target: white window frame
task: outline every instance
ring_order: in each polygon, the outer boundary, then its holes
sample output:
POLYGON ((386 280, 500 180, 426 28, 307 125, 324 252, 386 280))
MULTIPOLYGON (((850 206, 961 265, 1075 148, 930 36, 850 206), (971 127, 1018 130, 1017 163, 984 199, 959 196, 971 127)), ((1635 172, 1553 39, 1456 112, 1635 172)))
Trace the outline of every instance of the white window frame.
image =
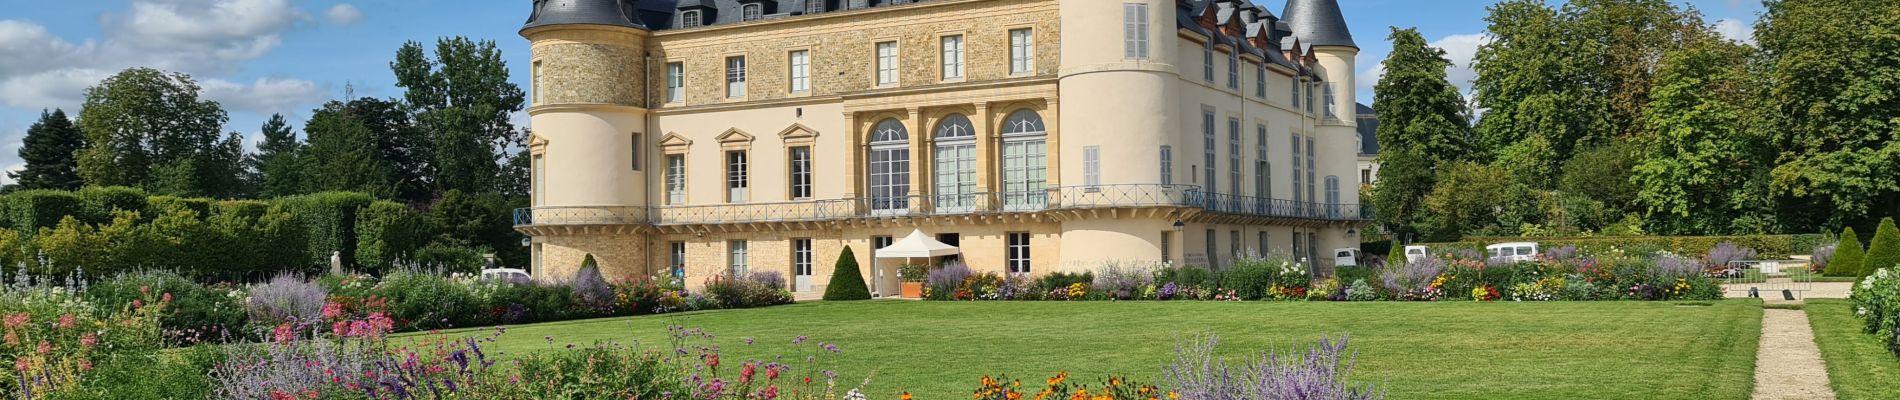
POLYGON ((763 5, 758 3, 748 3, 741 6, 741 21, 753 21, 763 19, 763 5))
POLYGON ((1229 174, 1231 195, 1236 196, 1244 195, 1243 187, 1244 183, 1242 172, 1242 150, 1241 120, 1237 117, 1230 117, 1228 121, 1229 134, 1228 138, 1229 174))
POLYGON ((795 93, 800 93, 810 91, 809 82, 809 50, 795 50, 788 53, 788 91, 795 93))
POLYGON ((726 57, 726 97, 729 99, 741 99, 746 97, 746 89, 747 72, 746 57, 742 56, 732 56, 726 57))
POLYGON ((1296 133, 1292 135, 1291 139, 1292 145, 1292 162, 1293 166, 1292 173, 1293 181, 1292 179, 1293 190, 1292 197, 1293 201, 1301 203, 1306 202, 1306 196, 1303 195, 1306 188, 1304 180, 1304 161, 1303 144, 1301 140, 1300 135, 1296 133))
POLYGON ((1304 79, 1299 77, 1291 78, 1290 90, 1291 94, 1290 103, 1296 112, 1302 107, 1301 98, 1302 94, 1301 89, 1304 83, 1304 79))
POLYGON ((667 205, 681 205, 686 203, 685 154, 668 154, 666 158, 667 165, 665 173, 664 189, 667 195, 667 205))
POLYGON ((1209 193, 1213 193, 1218 189, 1217 182, 1216 134, 1217 125, 1215 111, 1210 108, 1203 108, 1203 135, 1204 165, 1202 171, 1205 182, 1201 182, 1203 190, 1209 193))
POLYGON ((749 266, 748 260, 749 252, 749 243, 744 240, 729 240, 728 245, 729 277, 735 279, 743 277, 748 272, 749 266))
POLYGON ((873 213, 880 214, 899 214, 908 212, 911 175, 914 171, 909 170, 910 158, 908 128, 895 119, 885 119, 873 127, 872 140, 867 158, 867 185, 873 213), (897 140, 879 140, 879 136, 889 136, 902 138, 897 140))
POLYGON ((1266 200, 1271 198, 1271 183, 1269 151, 1269 133, 1267 125, 1263 123, 1257 125, 1256 166, 1256 196, 1262 200, 1263 209, 1266 200))
POLYGON ((1149 41, 1149 16, 1148 3, 1124 3, 1124 58, 1131 60, 1145 60, 1150 58, 1149 41))
POLYGON ((962 35, 947 35, 940 38, 940 49, 941 65, 940 74, 942 80, 959 80, 964 78, 964 40, 962 35))
POLYGON ((1210 84, 1215 82, 1214 50, 1211 44, 1203 45, 1203 70, 1204 80, 1210 84))
POLYGON ((731 150, 725 152, 726 169, 727 175, 726 183, 728 203, 747 203, 749 187, 749 154, 744 150, 731 150))
POLYGON ((1027 274, 1032 272, 1032 246, 1033 236, 1027 232, 1008 232, 1006 236, 1006 263, 1009 274, 1027 274))
POLYGON ((808 238, 798 238, 792 240, 792 264, 793 268, 792 275, 795 278, 801 276, 809 276, 813 275, 815 256, 813 249, 812 239, 808 238))
POLYGON ((533 104, 544 104, 544 64, 542 60, 534 60, 532 66, 532 78, 533 104))
POLYGON ((1096 145, 1092 145, 1083 147, 1084 181, 1084 185, 1093 187, 1102 185, 1101 184, 1100 146, 1096 145))
POLYGON ((702 15, 703 15, 701 10, 682 10, 680 13, 680 28, 691 28, 698 27, 703 25, 702 15))
POLYGON ((794 200, 810 200, 813 195, 812 146, 795 146, 788 150, 789 167, 790 197, 794 200))
POLYGON ((943 118, 938 124, 932 144, 934 148, 936 207, 938 211, 951 212, 973 211, 976 205, 975 191, 978 161, 975 151, 974 125, 968 118, 959 114, 953 114, 943 118))
POLYGON ((1012 112, 1006 119, 1003 131, 1003 144, 1001 162, 1004 204, 1005 209, 1012 210, 1040 209, 1047 206, 1048 156, 1046 123, 1037 111, 1025 109, 1012 112))
POLYGON ((804 12, 805 15, 819 14, 825 12, 825 0, 807 0, 804 12))
POLYGON ((1267 97, 1268 89, 1268 78, 1266 65, 1263 61, 1256 70, 1256 86, 1255 95, 1257 98, 1264 99, 1267 97))
POLYGON ((880 86, 894 85, 898 83, 898 44, 894 41, 887 41, 874 44, 876 57, 876 84, 880 86))
POLYGON ((677 279, 683 279, 687 260, 687 245, 685 242, 675 241, 669 243, 670 258, 668 274, 677 279))
POLYGON ((1161 185, 1168 186, 1173 184, 1173 154, 1171 145, 1161 145, 1159 151, 1159 157, 1160 163, 1159 168, 1161 185))
POLYGON ((1316 163, 1316 151, 1315 140, 1313 136, 1309 135, 1304 137, 1306 150, 1305 165, 1307 190, 1307 197, 1306 201, 1309 203, 1317 203, 1315 198, 1317 186, 1316 163))
POLYGON ((1328 82, 1323 84, 1325 105, 1324 103, 1325 116, 1330 119, 1338 119, 1335 94, 1335 83, 1328 82))
POLYGON ((684 85, 683 62, 671 62, 666 65, 666 96, 665 101, 668 103, 677 103, 684 100, 684 94, 683 89, 684 85))
POLYGON ((546 204, 546 198, 545 194, 546 190, 546 165, 545 156, 541 154, 533 154, 531 159, 532 179, 532 191, 534 205, 538 206, 546 204))
POLYGON ((1009 30, 1011 58, 1010 74, 1015 75, 1032 73, 1034 69, 1034 37, 1032 28, 1021 28, 1009 30))

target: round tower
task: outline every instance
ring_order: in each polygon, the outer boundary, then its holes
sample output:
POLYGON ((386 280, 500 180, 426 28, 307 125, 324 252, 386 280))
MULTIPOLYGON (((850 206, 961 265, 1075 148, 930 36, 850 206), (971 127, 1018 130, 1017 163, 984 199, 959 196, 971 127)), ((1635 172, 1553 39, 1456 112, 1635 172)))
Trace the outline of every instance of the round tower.
MULTIPOLYGON (((1333 111, 1330 116, 1323 109, 1319 114, 1322 119, 1315 127, 1317 152, 1316 167, 1321 179, 1330 179, 1338 186, 1336 199, 1319 198, 1320 202, 1334 201, 1339 204, 1361 204, 1357 160, 1358 149, 1356 109, 1356 57, 1359 51, 1336 0, 1288 0, 1282 15, 1295 36, 1303 43, 1310 44, 1325 86, 1319 89, 1321 94, 1331 93, 1330 102, 1321 104, 1333 111)), ((1353 232, 1367 224, 1357 222, 1332 225, 1318 233, 1319 249, 1323 252, 1336 248, 1357 247, 1360 240, 1353 232)), ((1342 214, 1330 218, 1338 220, 1355 220, 1359 215, 1346 215, 1358 211, 1349 207, 1334 210, 1342 214)), ((1328 101, 1322 97, 1318 101, 1328 101)))
POLYGON ((642 242, 627 228, 644 222, 646 202, 644 179, 650 164, 644 152, 654 137, 646 129, 644 44, 651 32, 636 19, 633 0, 536 0, 533 12, 519 34, 531 42, 531 105, 528 110, 533 134, 529 144, 533 159, 532 186, 532 221, 517 221, 532 237, 533 266, 536 279, 562 279, 578 269, 584 256, 593 254, 604 275, 642 273, 642 242))
MULTIPOLYGON (((1175 0, 1060 0, 1060 43, 1059 98, 1061 184, 1065 204, 1099 202, 1120 205, 1163 202, 1179 196, 1178 189, 1163 188, 1161 183, 1188 184, 1187 152, 1179 143, 1183 126, 1181 105, 1175 61, 1179 59, 1175 0), (1085 155, 1093 147, 1098 161, 1100 189, 1079 188, 1087 183, 1085 155), (1174 166, 1171 180, 1162 178, 1162 146, 1170 147, 1174 166)), ((1153 261, 1168 253, 1180 258, 1180 236, 1165 240, 1160 236, 1170 231, 1173 217, 1160 216, 1149 219, 1093 219, 1064 221, 1061 253, 1070 264, 1083 265, 1096 258, 1105 261, 1153 261), (1161 251, 1164 241, 1177 249, 1170 252, 1161 251)))

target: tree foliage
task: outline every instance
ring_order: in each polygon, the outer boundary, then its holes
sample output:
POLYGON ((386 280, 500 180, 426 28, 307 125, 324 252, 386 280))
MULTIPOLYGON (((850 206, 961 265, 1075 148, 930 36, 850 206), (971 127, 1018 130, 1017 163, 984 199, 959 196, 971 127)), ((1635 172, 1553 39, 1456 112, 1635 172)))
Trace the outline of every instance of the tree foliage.
POLYGON ((429 57, 420 42, 408 42, 399 50, 395 61, 390 64, 399 86, 405 88, 404 103, 413 113, 418 126, 428 133, 433 150, 431 160, 437 173, 432 183, 438 191, 497 192, 504 180, 498 178, 510 154, 502 150, 517 142, 518 133, 510 120, 512 115, 524 108, 525 94, 519 87, 508 81, 507 65, 494 42, 455 37, 437 40, 433 58, 429 57))
POLYGON ((258 145, 256 153, 246 156, 247 167, 253 175, 252 179, 260 197, 271 198, 295 195, 304 193, 311 187, 309 183, 311 172, 303 157, 304 144, 299 142, 293 130, 281 114, 274 114, 261 128, 263 139, 258 145))
POLYGON ((1761 233, 1772 230, 1772 222, 1763 219, 1771 210, 1764 184, 1774 156, 1756 127, 1757 116, 1751 111, 1759 93, 1747 67, 1751 50, 1742 44, 1721 40, 1706 40, 1665 55, 1644 117, 1653 133, 1640 138, 1642 160, 1635 168, 1634 180, 1639 186, 1635 201, 1648 218, 1652 230, 1665 233, 1761 233))
POLYGON ((1382 148, 1380 157, 1383 172, 1380 184, 1374 187, 1371 199, 1382 224, 1395 233, 1406 234, 1415 233, 1421 223, 1420 201, 1432 188, 1438 164, 1463 160, 1472 149, 1470 128, 1462 96, 1446 77, 1446 68, 1452 65, 1443 50, 1431 47, 1416 29, 1393 28, 1389 38, 1394 48, 1384 63, 1385 73, 1375 87, 1375 110, 1380 120, 1377 136, 1382 148))
POLYGON ((1756 27, 1756 39, 1761 48, 1762 75, 1752 81, 1766 85, 1765 106, 1758 113, 1764 116, 1775 147, 1781 152, 1770 183, 1774 194, 1784 197, 1785 218, 1804 225, 1867 225, 1882 216, 1900 216, 1900 163, 1900 103, 1900 41, 1893 28, 1900 25, 1900 14, 1891 0, 1784 0, 1768 2, 1766 13, 1756 27))
POLYGON ((109 78, 87 90, 79 124, 90 145, 78 159, 80 173, 88 185, 141 187, 156 193, 189 196, 231 197, 242 194, 241 167, 242 143, 237 134, 221 134, 222 126, 229 118, 217 102, 199 99, 201 88, 189 76, 146 68, 131 68, 109 78))
POLYGON ((38 189, 77 190, 83 183, 78 171, 77 155, 87 147, 86 138, 76 125, 69 119, 64 111, 56 109, 49 113, 43 111, 39 120, 29 128, 18 153, 25 165, 21 171, 8 173, 24 189, 38 189))

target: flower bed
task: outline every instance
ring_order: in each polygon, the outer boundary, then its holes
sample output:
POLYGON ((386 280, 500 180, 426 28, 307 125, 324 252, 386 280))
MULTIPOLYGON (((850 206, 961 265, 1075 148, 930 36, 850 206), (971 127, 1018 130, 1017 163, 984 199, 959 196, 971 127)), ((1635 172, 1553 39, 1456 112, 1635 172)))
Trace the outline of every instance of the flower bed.
POLYGON ((1851 296, 1855 308, 1855 314, 1865 322, 1863 330, 1878 337, 1896 356, 1900 356, 1900 266, 1878 269, 1856 285, 1851 296))
POLYGON ((1216 271, 1193 266, 1111 264, 1094 271, 1078 273, 1051 273, 1035 279, 1023 274, 1003 275, 992 272, 973 272, 967 266, 952 264, 928 272, 926 298, 939 301, 1002 300, 1155 300, 1247 301, 1260 300, 1372 301, 1379 300, 1412 301, 1468 300, 1477 301, 1631 300, 1720 300, 1722 291, 1715 277, 1722 273, 1723 260, 1751 252, 1725 243, 1700 260, 1661 253, 1644 257, 1615 252, 1599 256, 1581 256, 1575 247, 1557 248, 1533 261, 1494 264, 1473 251, 1449 253, 1379 269, 1345 268, 1333 276, 1313 277, 1305 266, 1282 254, 1237 261, 1232 268, 1216 271))

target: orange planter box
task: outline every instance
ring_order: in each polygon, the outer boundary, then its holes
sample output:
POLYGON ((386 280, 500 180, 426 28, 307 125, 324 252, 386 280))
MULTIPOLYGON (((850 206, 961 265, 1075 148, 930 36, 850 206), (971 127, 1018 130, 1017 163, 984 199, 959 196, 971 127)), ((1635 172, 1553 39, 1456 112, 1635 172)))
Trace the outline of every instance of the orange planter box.
POLYGON ((923 290, 924 284, 920 282, 905 282, 901 284, 901 298, 920 299, 923 297, 923 290))

